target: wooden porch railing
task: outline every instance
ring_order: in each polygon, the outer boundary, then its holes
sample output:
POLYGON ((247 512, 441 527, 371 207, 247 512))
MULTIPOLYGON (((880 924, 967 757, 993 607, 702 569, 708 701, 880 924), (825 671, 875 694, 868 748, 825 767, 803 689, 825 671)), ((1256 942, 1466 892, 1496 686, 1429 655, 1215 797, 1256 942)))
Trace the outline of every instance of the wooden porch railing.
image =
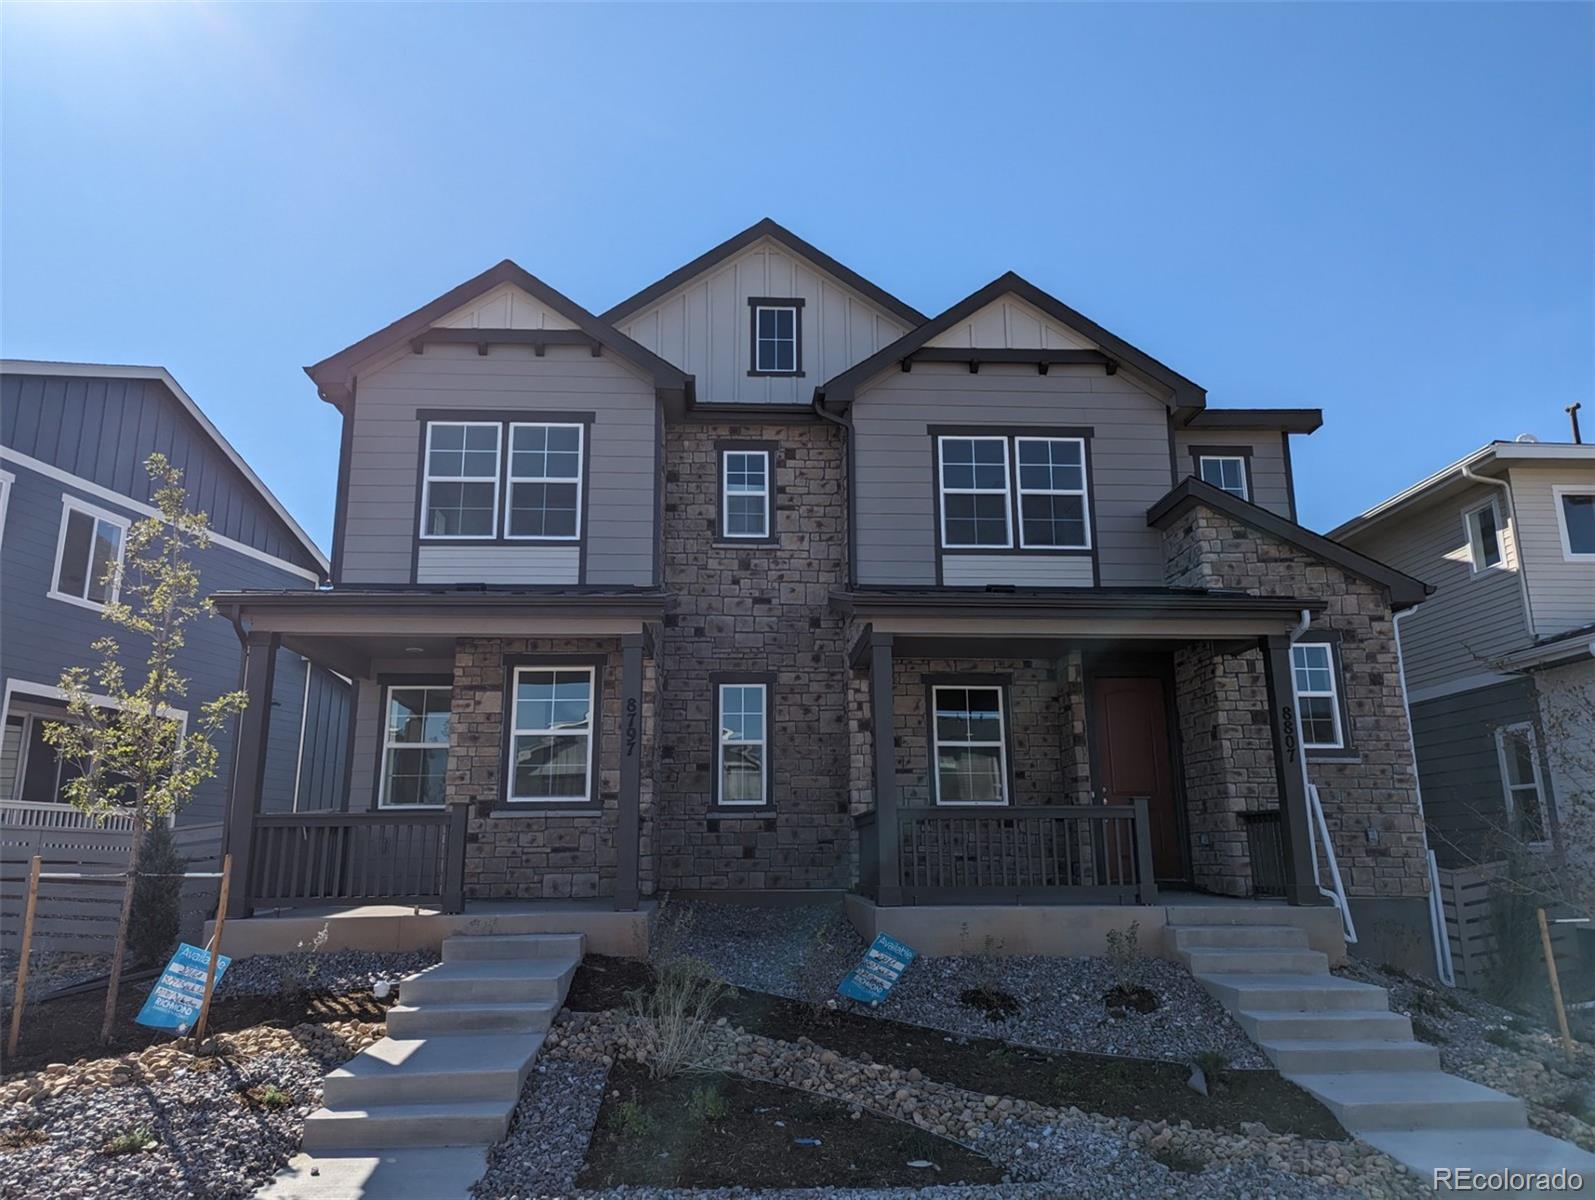
POLYGON ((465 805, 451 805, 446 811, 312 812, 256 814, 249 869, 249 902, 255 909, 362 903, 438 904, 446 913, 463 909, 464 846, 468 812, 465 805))
MULTIPOLYGON (((1132 804, 1080 806, 996 807, 948 806, 898 808, 898 870, 904 903, 1015 902, 1067 902, 1152 903, 1156 895, 1145 799, 1138 799, 1132 804)), ((860 855, 879 858, 878 835, 872 815, 859 818, 860 855)), ((861 862, 861 879, 870 879, 872 863, 861 862)))

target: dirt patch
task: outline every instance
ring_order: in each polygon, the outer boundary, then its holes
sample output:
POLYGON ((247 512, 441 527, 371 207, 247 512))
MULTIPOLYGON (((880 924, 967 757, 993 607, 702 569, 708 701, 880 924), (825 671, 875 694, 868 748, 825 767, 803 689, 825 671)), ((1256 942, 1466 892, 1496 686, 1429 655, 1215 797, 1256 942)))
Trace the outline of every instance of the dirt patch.
POLYGON ((1020 1004, 1014 997, 998 988, 986 985, 962 991, 959 998, 961 1004, 980 1012, 991 1022, 998 1024, 1020 1013, 1020 1004))
POLYGON ((1002 1170, 973 1151, 905 1124, 862 1111, 856 1118, 847 1104, 773 1085, 726 1074, 696 1074, 655 1082, 639 1064, 623 1062, 614 1066, 577 1187, 587 1189, 632 1186, 717 1188, 913 1187, 933 1184, 1000 1182, 1002 1170))
POLYGON ((1159 1007, 1158 997, 1146 987, 1119 985, 1103 995, 1103 1003, 1111 1015, 1122 1018, 1130 1011, 1142 1014, 1153 1012, 1159 1007))
POLYGON ((650 988, 652 981, 652 972, 647 962, 637 959, 587 954, 574 977, 566 999, 566 1007, 577 1012, 597 1012, 624 1008, 627 1003, 627 994, 634 990, 650 988))

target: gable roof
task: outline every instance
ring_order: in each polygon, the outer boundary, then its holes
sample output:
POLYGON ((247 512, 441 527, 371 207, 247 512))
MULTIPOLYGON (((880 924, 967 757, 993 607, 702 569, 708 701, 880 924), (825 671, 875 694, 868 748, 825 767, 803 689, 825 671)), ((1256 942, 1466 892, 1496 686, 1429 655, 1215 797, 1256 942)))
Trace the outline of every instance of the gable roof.
MULTIPOLYGON (((893 343, 816 388, 816 396, 832 409, 850 406, 857 389, 869 379, 925 346, 932 338, 1006 294, 1014 294, 1049 317, 1075 329, 1100 346, 1109 359, 1116 359, 1167 388, 1171 394, 1168 405, 1172 410, 1199 410, 1206 405, 1206 392, 1201 387, 1010 271, 922 324, 893 343)), ((1008 352, 1012 360, 1032 361, 1027 351, 1008 352)), ((1040 356, 1059 352, 1037 351, 1040 356)))
POLYGON ((1432 586, 1197 478, 1188 476, 1147 511, 1147 525, 1161 530, 1194 507, 1204 506, 1296 547, 1345 571, 1389 589, 1393 607, 1400 609, 1418 604, 1434 590, 1432 586))
POLYGON ((341 410, 347 398, 356 365, 400 345, 431 327, 437 320, 504 282, 515 285, 567 318, 585 335, 651 376, 660 393, 677 393, 690 397, 694 379, 507 258, 496 265, 348 347, 304 369, 317 386, 319 396, 341 410))
POLYGON ((151 380, 162 383, 201 431, 239 472, 317 565, 324 576, 330 573, 329 561, 316 544, 256 473, 169 372, 162 366, 78 363, 8 359, 0 362, 0 374, 151 380))
POLYGON ((764 218, 602 313, 602 321, 615 323, 633 314, 761 239, 767 237, 784 245, 912 327, 926 322, 925 315, 769 218, 764 218))

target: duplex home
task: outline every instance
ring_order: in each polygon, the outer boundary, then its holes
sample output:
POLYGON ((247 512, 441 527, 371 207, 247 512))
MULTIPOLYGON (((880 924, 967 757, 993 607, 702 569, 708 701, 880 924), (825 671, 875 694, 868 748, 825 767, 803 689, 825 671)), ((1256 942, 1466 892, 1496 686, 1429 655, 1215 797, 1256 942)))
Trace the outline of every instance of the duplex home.
MULTIPOLYGON (((875 912, 943 902, 1140 904, 1187 891, 1325 905, 1338 880, 1368 944, 1425 942, 1427 865, 1391 620, 1424 598, 1424 583, 1297 524, 1290 443, 1320 426, 1318 410, 1217 408, 1191 380, 1012 273, 930 318, 773 222, 763 221, 599 314, 505 261, 306 370, 343 422, 330 590, 237 589, 215 599, 247 632, 246 687, 264 695, 282 645, 355 680, 355 745, 342 814, 258 814, 263 782, 245 759, 232 800, 230 844, 251 865, 235 911, 382 899, 461 905, 545 900, 630 910, 657 893, 759 898, 850 893, 875 912)), ((243 736, 253 745, 269 738, 270 706, 250 705, 243 736)))
POLYGON ((1494 861, 1511 848, 1549 848, 1559 840, 1560 817, 1595 797, 1595 445, 1542 442, 1528 437, 1488 444, 1368 510, 1335 530, 1332 536, 1426 581, 1436 590, 1428 603, 1401 622, 1401 638, 1423 800, 1436 853, 1447 867, 1494 861))

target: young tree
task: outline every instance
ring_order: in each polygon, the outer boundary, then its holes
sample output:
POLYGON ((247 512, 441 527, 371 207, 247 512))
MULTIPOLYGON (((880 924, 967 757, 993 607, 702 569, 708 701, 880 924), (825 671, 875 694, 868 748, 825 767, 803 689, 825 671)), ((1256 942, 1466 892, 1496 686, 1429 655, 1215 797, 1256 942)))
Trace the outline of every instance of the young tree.
POLYGON ((197 787, 216 773, 219 735, 229 719, 244 710, 247 695, 241 691, 224 694, 200 706, 197 718, 184 730, 172 714, 181 707, 189 686, 176 664, 190 623, 211 613, 209 601, 199 596, 200 578, 191 556, 210 545, 207 515, 189 510, 180 472, 159 452, 146 459, 145 468, 155 485, 152 501, 160 514, 135 523, 127 533, 121 569, 113 560, 106 569, 107 596, 104 619, 148 643, 143 679, 133 685, 121 664, 121 646, 111 634, 92 643, 98 666, 69 668, 60 679, 70 720, 45 725, 44 738, 78 773, 63 788, 69 803, 100 820, 117 812, 132 817, 133 834, 101 1033, 102 1042, 110 1041, 129 929, 130 916, 146 830, 178 811, 191 799, 197 787))

